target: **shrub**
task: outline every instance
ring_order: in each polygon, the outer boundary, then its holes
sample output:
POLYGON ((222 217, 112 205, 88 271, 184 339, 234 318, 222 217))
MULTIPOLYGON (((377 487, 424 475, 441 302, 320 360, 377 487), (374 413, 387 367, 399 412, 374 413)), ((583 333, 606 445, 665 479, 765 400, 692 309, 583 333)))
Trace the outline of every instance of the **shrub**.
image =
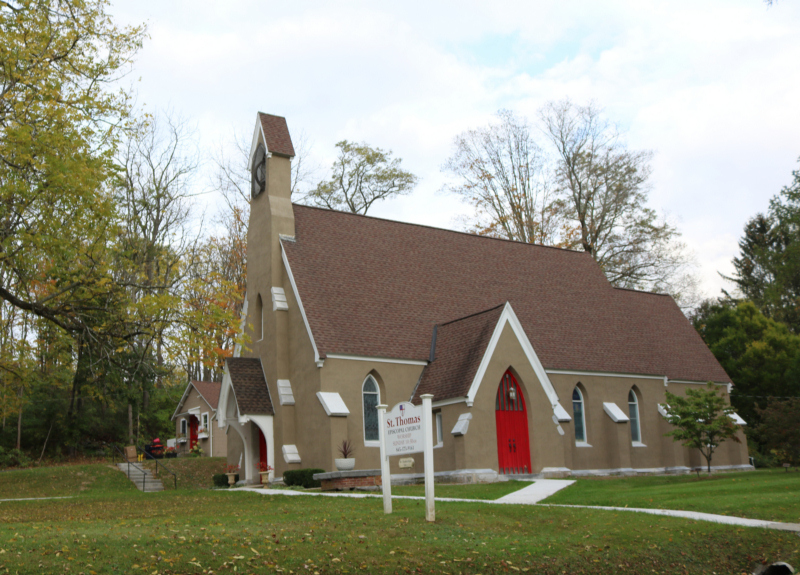
POLYGON ((0 468, 13 467, 26 467, 31 465, 32 461, 25 453, 20 450, 16 449, 5 450, 0 446, 0 468))
MULTIPOLYGON (((217 487, 227 487, 229 484, 227 475, 223 473, 224 474, 213 474, 212 479, 213 485, 217 487)), ((239 480, 238 473, 235 477, 235 482, 239 480)))
POLYGON ((322 483, 313 479, 313 475, 319 473, 323 473, 326 471, 322 469, 301 469, 295 470, 284 471, 283 478, 285 485, 290 486, 296 485, 308 488, 320 487, 322 483))
POLYGON ((758 438, 769 452, 780 464, 788 463, 793 466, 800 466, 800 398, 793 398, 785 400, 772 400, 765 409, 756 408, 762 421, 755 429, 758 438))

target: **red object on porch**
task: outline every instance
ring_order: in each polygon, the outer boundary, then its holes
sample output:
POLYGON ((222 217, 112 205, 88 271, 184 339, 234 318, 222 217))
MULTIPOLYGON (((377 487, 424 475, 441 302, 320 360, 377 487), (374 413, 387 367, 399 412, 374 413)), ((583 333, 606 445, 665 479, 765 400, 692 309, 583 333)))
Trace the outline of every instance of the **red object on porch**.
POLYGON ((531 466, 527 414, 525 402, 520 387, 510 370, 504 374, 499 386, 496 399, 496 424, 500 473, 507 474, 526 474, 531 473, 531 466))
POLYGON ((191 450, 198 442, 198 419, 192 415, 189 422, 189 449, 191 450))

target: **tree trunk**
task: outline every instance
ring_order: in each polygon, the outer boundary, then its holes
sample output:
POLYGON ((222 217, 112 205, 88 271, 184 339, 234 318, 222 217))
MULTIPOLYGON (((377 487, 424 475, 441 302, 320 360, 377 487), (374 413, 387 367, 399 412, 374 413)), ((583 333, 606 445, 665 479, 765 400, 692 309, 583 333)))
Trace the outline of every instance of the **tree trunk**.
POLYGON ((18 411, 17 436, 16 447, 17 451, 21 449, 22 420, 23 412, 22 398, 23 396, 23 389, 21 386, 18 391, 19 404, 18 411))
POLYGON ((133 425, 133 410, 132 405, 130 402, 128 405, 128 428, 129 444, 132 444, 134 442, 133 425))
POLYGON ((82 376, 82 371, 84 360, 84 355, 81 335, 77 339, 77 356, 76 369, 73 378, 73 383, 67 417, 68 425, 72 422, 76 399, 77 391, 80 385, 80 379, 82 376))

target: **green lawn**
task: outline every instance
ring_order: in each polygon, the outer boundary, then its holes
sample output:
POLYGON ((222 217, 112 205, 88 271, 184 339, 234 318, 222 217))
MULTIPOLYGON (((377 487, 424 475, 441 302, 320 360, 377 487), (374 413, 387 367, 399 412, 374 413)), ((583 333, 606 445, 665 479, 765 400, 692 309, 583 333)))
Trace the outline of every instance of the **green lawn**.
POLYGON ((785 472, 782 468, 747 472, 715 474, 698 479, 697 475, 578 479, 576 483, 548 498, 543 503, 668 509, 696 511, 741 517, 798 523, 800 519, 800 472, 785 472))
MULTIPOLYGON (((752 562, 782 559, 794 565, 800 562, 800 539, 796 534, 626 513, 564 508, 438 502, 436 524, 425 523, 423 501, 395 499, 393 515, 382 514, 382 500, 272 495, 268 496, 240 491, 177 490, 151 494, 139 493, 121 473, 106 476, 107 467, 101 465, 85 470, 99 477, 73 499, 0 503, 0 572, 19 573, 205 573, 405 573, 609 573, 749 573, 752 562)), ((0 473, 0 487, 40 482, 25 473, 51 478, 52 468, 0 473)))
MULTIPOLYGON (((174 489, 175 481, 167 469, 177 476, 177 489, 209 489, 212 485, 212 475, 224 473, 226 469, 226 457, 180 457, 176 458, 159 460, 159 477, 167 490, 174 489)), ((155 461, 150 460, 141 464, 155 472, 155 461)))
MULTIPOLYGON (((434 493, 436 498, 454 498, 484 500, 495 500, 531 484, 531 482, 519 481, 509 481, 489 484, 455 485, 435 485, 434 493)), ((425 490, 424 485, 408 485, 406 486, 392 486, 392 495, 415 496, 425 496, 425 490)))
POLYGON ((23 469, 0 472, 0 499, 16 498, 72 496, 90 492, 114 491, 127 488, 135 489, 132 483, 112 464, 74 465, 23 469))

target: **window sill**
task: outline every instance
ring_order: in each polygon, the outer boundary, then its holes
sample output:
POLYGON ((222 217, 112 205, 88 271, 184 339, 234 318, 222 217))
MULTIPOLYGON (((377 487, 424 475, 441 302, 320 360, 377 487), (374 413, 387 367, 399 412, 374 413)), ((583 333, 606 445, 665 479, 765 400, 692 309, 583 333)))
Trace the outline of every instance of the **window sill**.
POLYGON ((635 447, 647 447, 645 443, 644 445, 642 442, 632 442, 632 446, 635 447))
POLYGON ((576 447, 592 448, 591 447, 593 446, 585 442, 577 442, 575 443, 576 447))
POLYGON ((364 446, 367 447, 380 447, 380 442, 378 441, 366 441, 365 439, 364 444, 364 446))

